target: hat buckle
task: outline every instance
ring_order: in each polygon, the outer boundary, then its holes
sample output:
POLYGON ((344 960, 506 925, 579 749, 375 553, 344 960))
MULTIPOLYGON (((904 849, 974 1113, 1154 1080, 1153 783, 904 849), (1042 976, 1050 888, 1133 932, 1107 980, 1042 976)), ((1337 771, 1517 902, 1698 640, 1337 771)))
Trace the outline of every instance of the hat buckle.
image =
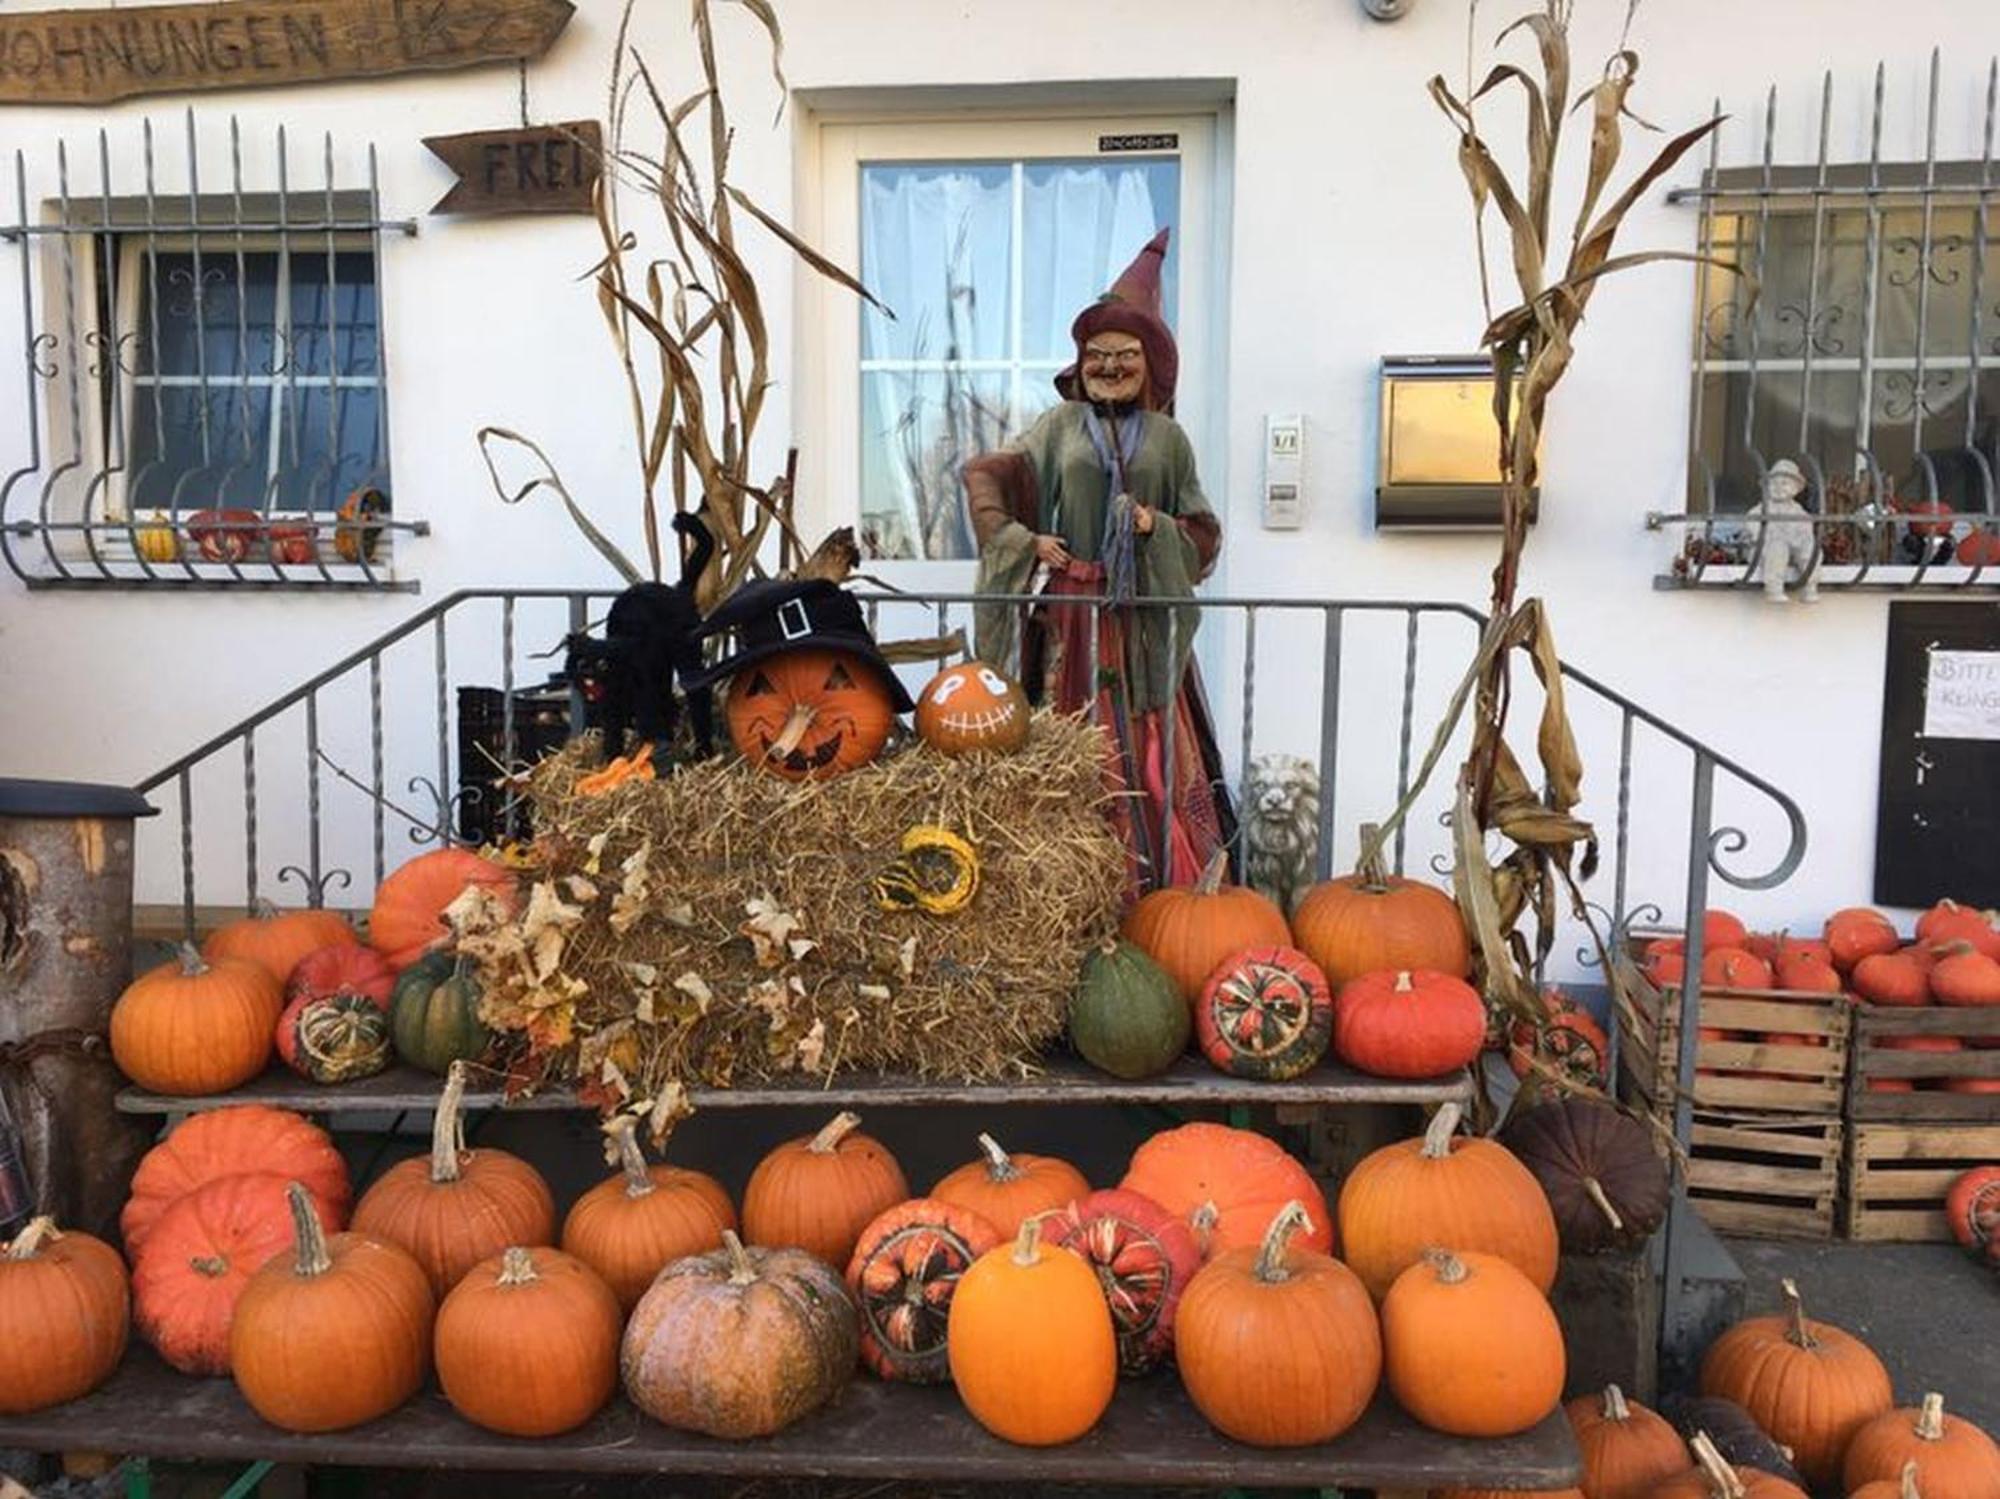
POLYGON ((812 633, 812 625, 802 598, 795 597, 782 604, 776 612, 776 619, 783 638, 788 644, 804 638, 812 633))

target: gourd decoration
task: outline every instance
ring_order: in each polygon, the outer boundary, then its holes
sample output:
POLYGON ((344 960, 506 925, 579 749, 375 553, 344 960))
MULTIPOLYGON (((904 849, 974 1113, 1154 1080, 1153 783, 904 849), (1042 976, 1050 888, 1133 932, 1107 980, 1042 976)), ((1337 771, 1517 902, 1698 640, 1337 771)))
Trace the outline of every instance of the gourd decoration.
POLYGON ((948 1315, 947 1344, 950 1373, 962 1401, 974 1418, 993 1435, 1024 1446, 1050 1446, 1072 1441, 1090 1431, 1109 1406, 1117 1384, 1117 1352, 1113 1322, 1096 1277, 1080 1256, 1041 1242, 1042 1219, 1029 1216, 1012 1239, 982 1254, 959 1280, 948 1315))
POLYGON ((1166 1072, 1183 1055, 1193 1028, 1190 1010, 1171 978, 1136 946, 1121 939, 1109 939, 1086 956, 1068 1018, 1070 1039, 1078 1054, 1100 1070, 1125 1080, 1148 1078, 1166 1072))
POLYGON ((1913 1460, 1904 1464, 1898 1476, 1894 1478, 1872 1480, 1849 1491, 1848 1499, 1923 1499, 1932 1490, 1929 1482, 1919 1485, 1919 1465, 1913 1460))
POLYGON ((161 1214, 135 1262, 132 1277, 133 1321, 141 1336, 173 1367, 192 1376, 227 1374, 231 1327, 238 1299, 254 1273, 292 1242, 293 1232, 284 1176, 261 1172, 214 1179, 181 1197, 161 1214))
POLYGON ((1653 1487, 1646 1499, 1810 1499, 1803 1489, 1781 1477, 1747 1466, 1733 1466, 1722 1457, 1706 1433, 1697 1432, 1689 1443, 1697 1465, 1653 1487))
POLYGON ((1854 965, 1850 977, 1854 992, 1871 1003, 1888 1006, 1911 1007, 1926 1005, 1931 1001, 1930 965, 1915 953, 1907 950, 1871 954, 1854 965))
POLYGON ((320 1083, 335 1084, 371 1076, 386 1070, 394 1058, 390 1006, 397 975, 384 959, 370 947, 349 943, 319 948, 299 961, 286 986, 286 1005, 279 1018, 275 1038, 280 1059, 298 1074, 320 1083))
POLYGON ((440 951, 418 959, 402 970, 396 982, 391 1002, 391 1025, 395 1052, 403 1061, 432 1073, 443 1074, 456 1062, 477 1060, 485 1053, 493 1037, 479 1015, 482 992, 477 976, 465 959, 440 951))
POLYGON ((402 1247, 417 1261, 428 1279, 434 1296, 440 1299, 474 1266, 511 1246, 545 1246, 554 1242, 554 1202, 545 1180, 526 1161, 498 1149, 466 1150, 460 1109, 465 1085, 464 1064, 453 1064, 436 1107, 430 1155, 397 1162, 364 1193, 354 1212, 353 1229, 402 1247))
POLYGON ((1294 912, 1292 926, 1297 945, 1315 960, 1336 992, 1363 973, 1429 970, 1463 978, 1470 973, 1470 947, 1462 917, 1452 897, 1434 886, 1388 873, 1375 827, 1366 824, 1361 831, 1362 856, 1353 874, 1312 887, 1294 912))
POLYGON ((1929 975, 1930 989, 1939 1004, 1967 1007, 2000 1006, 2000 962, 1980 951, 1968 942, 1953 942, 1939 949, 1939 956, 1929 975))
POLYGON ((1189 1224, 1206 1260, 1232 1248, 1259 1246, 1270 1222, 1294 1198, 1305 1206, 1308 1221, 1297 1236, 1299 1247, 1333 1253, 1333 1226, 1321 1188, 1305 1167, 1268 1136, 1201 1120, 1156 1134, 1136 1149, 1119 1189, 1146 1196, 1189 1224))
POLYGON ((181 553, 180 539, 165 512, 155 510, 133 532, 133 542, 138 555, 148 563, 167 563, 179 560, 181 553))
POLYGON ((1259 1447, 1298 1446, 1330 1441, 1351 1427, 1368 1405, 1379 1382, 1383 1359, 1382 1337, 1372 1301, 1353 1271, 1329 1256, 1293 1245, 1306 1223, 1306 1208, 1292 1201, 1272 1220, 1259 1247, 1234 1249, 1208 1262, 1183 1296, 1175 1356, 1186 1391, 1206 1419, 1228 1437, 1259 1447))
POLYGON ((210 963, 190 944, 183 944, 180 955, 136 978, 114 1004, 110 1021, 111 1049, 118 1067, 142 1089, 174 1096, 197 1096, 226 1092, 254 1078, 269 1062, 281 1001, 281 984, 265 967, 245 959, 221 957, 210 963))
POLYGON ((2000 914, 1965 906, 1946 898, 1918 917, 1915 929, 1917 941, 1927 946, 1940 946, 1964 940, 1988 956, 2000 960, 2000 914))
POLYGON ((1089 1194, 1090 1186, 1079 1170, 1059 1158, 1025 1153, 1010 1155, 991 1134, 981 1133, 977 1138, 982 1158, 952 1170, 931 1189, 932 1198, 972 1210, 992 1224, 1003 1238, 1011 1239, 1025 1218, 1053 1211, 1089 1194))
POLYGON ((1886 916, 1871 908, 1847 908, 1834 913, 1826 922, 1823 935, 1834 966, 1842 972, 1850 973, 1861 960, 1871 955, 1893 953, 1902 946, 1901 938, 1886 916))
POLYGON ((248 915, 230 922, 212 932, 202 945, 202 955, 212 963, 221 958, 243 959, 264 967, 282 988, 303 958, 329 945, 359 946, 359 939, 344 917, 321 908, 280 912, 269 900, 258 900, 248 915))
POLYGON ((571 1430, 593 1416, 617 1390, 623 1315, 611 1288, 582 1261, 555 1249, 513 1246, 473 1267, 445 1298, 437 1314, 433 1341, 436 1370, 446 1399, 458 1414, 479 1427, 513 1436, 547 1437, 571 1430))
POLYGON ((798 1249, 746 1247, 733 1231, 725 1231, 723 1249, 669 1264, 641 1299, 626 1326, 620 1358, 625 1389, 636 1407, 669 1427, 734 1440, 769 1436, 824 1404, 846 1386, 858 1356, 856 1313, 837 1274, 817 1257, 798 1249))
POLYGON ((1509 1029, 1508 1063, 1517 1077, 1531 1081, 1536 1094, 1548 1093, 1544 1074, 1549 1069, 1565 1080, 1598 1089, 1606 1084, 1610 1054, 1609 1037, 1597 1021, 1560 990, 1550 986, 1539 995, 1544 1020, 1539 1027, 1525 1019, 1519 1020, 1509 1029))
POLYGON ((1168 1359, 1175 1345, 1177 1310, 1187 1288, 1204 1263, 1201 1250, 1189 1225, 1154 1201, 1135 1192, 1109 1188, 1090 1194, 1043 1218, 1043 1242, 1075 1251, 1095 1271, 1114 1324, 1121 1374, 1143 1374, 1168 1359))
POLYGON ((1544 1293, 1507 1259, 1481 1252, 1429 1249, 1398 1276, 1380 1305, 1388 1385, 1403 1408, 1420 1423, 1450 1435, 1489 1438, 1513 1435, 1533 1427, 1558 1407, 1567 1369, 1562 1333, 1544 1293))
POLYGON ((443 848, 410 859, 389 874, 378 887, 368 926, 369 942, 399 971, 434 949, 444 946, 453 937, 443 914, 469 887, 485 887, 511 907, 518 895, 514 874, 500 865, 464 848, 443 848))
POLYGON ((950 1305, 963 1274, 978 1257, 1003 1242, 1001 1233, 977 1212, 928 1196, 892 1206, 864 1227, 846 1271, 845 1284, 858 1309, 861 1360, 883 1380, 940 1385, 950 1380, 946 1342, 950 1305))
POLYGON ((1582 1457, 1582 1490, 1589 1499, 1644 1499, 1660 1481, 1679 1475, 1687 1466, 1687 1452, 1679 1432, 1666 1419, 1642 1404, 1627 1399, 1617 1385, 1609 1385, 1599 1394, 1581 1396, 1566 1403, 1565 1410, 1582 1457))
POLYGON ((1709 950, 1704 953, 1701 969, 1701 982, 1705 988, 1747 991, 1764 991, 1773 987, 1774 977, 1771 966, 1745 949, 1724 947, 1709 950))
POLYGON ((1559 1236, 1550 1203, 1536 1177, 1505 1146, 1486 1138, 1453 1138, 1463 1110, 1449 1102, 1437 1111, 1423 1136, 1381 1147, 1351 1170, 1338 1198, 1339 1233, 1345 1259, 1380 1301, 1403 1271, 1417 1263, 1426 1249, 1442 1245, 1501 1256, 1512 1263, 1544 1294, 1555 1282, 1559 1236))
POLYGON ((1167 973, 1190 1009, 1196 1004, 1210 975, 1223 960, 1248 946, 1285 946, 1292 941, 1291 929, 1279 907, 1257 891, 1225 882, 1228 867, 1227 850, 1222 848, 1210 860, 1194 886, 1161 888, 1142 896, 1125 917, 1121 934, 1145 953, 1167 973))
POLYGON ((371 486, 362 486, 351 492, 337 509, 334 537, 336 552, 340 559, 351 564, 373 562, 384 526, 379 523, 380 518, 388 513, 389 503, 381 491, 371 486))
POLYGON ((891 1151, 859 1130, 860 1116, 843 1110, 815 1134, 780 1144, 760 1161, 746 1186, 742 1206, 743 1233, 751 1245, 800 1248, 841 1272, 851 1260, 862 1229, 881 1212, 909 1196, 906 1178, 891 1151))
POLYGON ((114 1248, 85 1233, 59 1231, 52 1217, 36 1217, 0 1249, 0 1416, 23 1415, 70 1401, 88 1393, 109 1378, 124 1355, 129 1330, 129 1292, 123 1263, 114 1248))
POLYGON ((1554 1214, 1559 1244, 1566 1251, 1589 1254, 1635 1248, 1645 1243, 1665 1219, 1671 1199, 1671 1177, 1646 1127, 1611 1104, 1571 1095, 1515 1112, 1499 1139, 1536 1178, 1554 1214))
POLYGON ((873 889, 879 907, 890 912, 917 911, 934 916, 953 916, 970 905, 979 888, 980 860, 975 846, 949 829, 931 824, 917 824, 904 832, 899 841, 899 855, 875 879, 873 889))
POLYGON ((237 563, 248 556, 254 544, 262 538, 262 518, 258 511, 237 507, 200 509, 190 512, 187 519, 187 534, 197 544, 201 559, 212 562, 237 563))
POLYGON ((1863 1342, 1833 1325, 1807 1320, 1796 1284, 1788 1278, 1781 1283, 1788 1306, 1786 1315, 1749 1318, 1728 1329, 1711 1345, 1701 1364, 1700 1392, 1734 1399, 1778 1442, 1792 1449, 1796 1468, 1813 1485, 1830 1484, 1838 1477, 1846 1446, 1863 1424, 1893 1407, 1892 1383, 1881 1361, 1863 1342))
POLYGON ((267 554, 272 562, 290 565, 302 565, 312 563, 316 557, 315 528, 311 523, 283 523, 270 526, 266 532, 267 554))
POLYGON ((759 770, 793 781, 828 779, 868 765, 880 755, 896 722, 895 705, 886 684, 861 657, 841 650, 799 649, 782 651, 743 667, 730 678, 724 711, 732 742, 743 758, 759 770))
POLYGON ((1337 1056, 1349 1065, 1376 1076, 1396 1078, 1435 1078, 1469 1065, 1484 1048, 1487 1013, 1477 991, 1460 978, 1433 970, 1364 973, 1342 985, 1335 1005, 1333 1045, 1337 1056))
POLYGON ((1739 1468, 1753 1468, 1802 1488, 1804 1481, 1792 1465, 1790 1451, 1774 1441, 1740 1404, 1724 1397, 1697 1396, 1676 1401, 1672 1408, 1675 1427, 1687 1438, 1704 1433, 1725 1461, 1739 1468))
POLYGON ((1333 1000, 1323 973, 1302 951, 1286 945, 1244 948, 1224 959, 1207 978, 1195 1006, 1195 1030, 1203 1055, 1222 1073, 1264 1080, 1284 1080, 1301 1076, 1317 1065, 1327 1052, 1333 1029, 1333 1000))
POLYGON ((238 1105, 194 1114, 176 1126, 141 1158, 120 1223, 127 1253, 136 1260, 143 1251, 154 1224, 170 1204, 209 1181, 245 1173, 270 1172, 307 1186, 324 1221, 337 1229, 345 1225, 353 1197, 347 1166, 326 1132, 297 1113, 261 1105, 238 1105))
POLYGON ((1842 1464, 1842 1485, 1850 1495, 1870 1483, 1893 1483, 1913 1466, 1925 1499, 1987 1499, 2000 1494, 2000 1445, 1975 1423, 1945 1413, 1943 1395, 1933 1392, 1925 1394, 1920 1407, 1895 1409, 1864 1424, 1850 1440, 1842 1464))
POLYGON ((358 1232, 327 1236, 307 1192, 295 1182, 287 1190, 295 1230, 292 1252, 274 1258, 257 1271, 239 1298, 230 1337, 230 1370, 244 1399, 266 1422, 292 1432, 313 1433, 346 1429, 388 1414, 420 1389, 431 1366, 435 1304, 425 1272, 406 1251, 358 1232))
POLYGON ((593 1269, 611 1289, 623 1314, 629 1312, 662 1268, 676 1259, 721 1248, 723 1231, 738 1228, 736 1213, 725 1188, 708 1174, 660 1162, 648 1165, 637 1141, 637 1120, 623 1114, 606 1126, 620 1157, 620 1172, 586 1191, 571 1208, 561 1229, 561 1249, 593 1269))
POLYGON ((949 757, 981 752, 1011 754, 1024 746, 1030 729, 1030 709, 1022 686, 991 667, 977 662, 967 662, 938 673, 919 693, 913 719, 921 741, 949 757))
POLYGON ((600 769, 579 777, 574 786, 575 794, 584 797, 600 796, 631 782, 650 782, 657 779, 657 769, 654 762, 651 743, 641 745, 627 755, 612 758, 600 769))
POLYGON ((1975 1167, 1960 1174, 1949 1187, 1946 1202, 1946 1217, 1954 1238, 1967 1250, 2000 1259, 1995 1250, 2000 1247, 2000 1164, 1975 1167))

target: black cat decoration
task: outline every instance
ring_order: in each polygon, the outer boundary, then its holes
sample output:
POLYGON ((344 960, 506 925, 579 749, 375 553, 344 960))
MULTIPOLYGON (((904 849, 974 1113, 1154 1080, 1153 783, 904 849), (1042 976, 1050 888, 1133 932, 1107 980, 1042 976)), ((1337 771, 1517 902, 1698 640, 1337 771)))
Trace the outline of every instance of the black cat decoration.
POLYGON ((635 729, 640 743, 652 743, 655 768, 666 770, 680 715, 673 685, 678 678, 685 692, 697 756, 706 757, 714 751, 711 688, 686 686, 702 670, 701 617, 695 602, 695 584, 713 556, 714 540, 706 525, 694 513, 677 513, 671 522, 677 534, 693 541, 677 583, 640 582, 629 587, 611 604, 602 640, 580 633, 566 636, 566 675, 602 704, 602 748, 606 760, 625 755, 627 734, 635 729))

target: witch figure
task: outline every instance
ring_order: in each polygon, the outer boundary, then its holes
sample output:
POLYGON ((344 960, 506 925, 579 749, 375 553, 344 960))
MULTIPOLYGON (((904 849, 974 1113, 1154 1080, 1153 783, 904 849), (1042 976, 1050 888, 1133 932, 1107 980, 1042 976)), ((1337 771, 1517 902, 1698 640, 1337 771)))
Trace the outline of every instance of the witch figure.
POLYGON ((1202 491, 1189 438, 1171 414, 1178 367, 1177 345, 1161 314, 1160 282, 1169 231, 1162 229, 1103 296, 1081 311, 1071 327, 1078 361, 1055 378, 1062 399, 1005 448, 969 460, 964 469, 970 518, 979 549, 978 593, 1032 597, 1033 607, 995 602, 978 607, 974 646, 981 659, 1019 676, 1032 701, 1072 713, 1091 706, 1110 737, 1108 778, 1119 792, 1114 813, 1130 854, 1134 890, 1195 882, 1212 855, 1229 844, 1234 827, 1213 729, 1190 652, 1199 618, 1191 600, 1220 550, 1220 526, 1202 491), (1059 600, 1108 599, 1101 610, 1059 600), (1134 604, 1140 599, 1188 601, 1176 604, 1134 604))

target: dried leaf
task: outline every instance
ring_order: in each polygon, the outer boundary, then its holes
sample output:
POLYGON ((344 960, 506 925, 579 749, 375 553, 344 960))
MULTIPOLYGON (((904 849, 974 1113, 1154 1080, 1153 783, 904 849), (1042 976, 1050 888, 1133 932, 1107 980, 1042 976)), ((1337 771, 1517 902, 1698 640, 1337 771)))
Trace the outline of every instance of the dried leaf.
POLYGON ((674 989, 692 999, 702 1013, 706 1014, 714 998, 711 988, 700 975, 692 971, 685 971, 675 978, 673 985, 674 989))
POLYGON ((778 237, 815 271, 845 287, 868 302, 893 321, 896 315, 893 310, 879 300, 855 277, 832 262, 808 245, 779 221, 767 213, 745 194, 731 185, 727 190, 729 198, 747 211, 770 232, 778 237))

